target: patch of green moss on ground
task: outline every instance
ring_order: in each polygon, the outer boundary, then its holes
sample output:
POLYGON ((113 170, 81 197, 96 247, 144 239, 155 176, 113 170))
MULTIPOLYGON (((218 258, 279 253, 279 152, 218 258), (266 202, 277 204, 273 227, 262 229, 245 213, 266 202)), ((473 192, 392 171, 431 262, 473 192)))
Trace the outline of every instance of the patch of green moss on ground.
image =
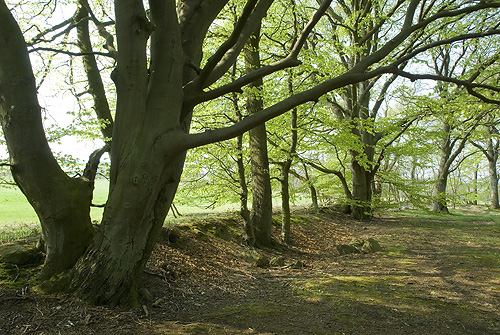
POLYGON ((232 216, 222 216, 218 217, 211 217, 203 219, 199 219, 186 223, 180 224, 176 226, 182 230, 188 230, 194 233, 199 238, 213 237, 223 239, 223 240, 236 242, 241 240, 243 232, 241 223, 238 217, 232 216))
POLYGON ((18 266, 4 263, 0 263, 0 286, 1 286, 13 289, 21 289, 27 286, 33 286, 36 282, 36 276, 41 269, 41 265, 33 267, 25 266, 18 266))
POLYGON ((308 225, 310 222, 308 218, 303 216, 296 215, 292 215, 290 219, 292 225, 308 225))

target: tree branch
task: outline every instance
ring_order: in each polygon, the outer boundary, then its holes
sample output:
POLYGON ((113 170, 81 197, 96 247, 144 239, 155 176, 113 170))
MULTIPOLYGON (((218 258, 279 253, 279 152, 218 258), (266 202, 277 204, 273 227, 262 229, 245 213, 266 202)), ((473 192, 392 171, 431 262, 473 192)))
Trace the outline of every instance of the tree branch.
POLYGON ((113 58, 115 57, 110 53, 96 52, 98 51, 88 52, 74 52, 45 47, 36 47, 38 48, 33 48, 28 51, 30 53, 40 51, 55 52, 53 53, 63 54, 71 56, 79 56, 98 55, 113 58))
POLYGON ((462 80, 441 75, 425 74, 413 74, 394 68, 388 72, 390 72, 409 79, 413 82, 413 81, 418 80, 431 80, 447 82, 456 84, 456 85, 465 87, 468 93, 473 96, 485 102, 495 104, 500 104, 500 100, 492 99, 488 98, 481 94, 474 91, 474 88, 481 88, 497 92, 500 92, 500 87, 489 85, 474 83, 472 83, 467 80, 462 80))
POLYGON ((100 162, 100 160, 103 154, 109 151, 111 147, 111 143, 107 143, 105 146, 100 149, 95 150, 90 156, 83 173, 83 177, 87 179, 93 183, 97 174, 98 167, 100 162))
POLYGON ((219 62, 223 59, 224 55, 237 43, 258 1, 259 0, 249 0, 246 4, 239 19, 236 24, 230 36, 218 49, 207 61, 199 76, 196 81, 196 86, 204 87, 210 75, 219 62))
POLYGON ((303 162, 317 170, 327 174, 333 174, 337 176, 341 182, 342 185, 346 196, 348 199, 352 199, 353 197, 346 180, 344 175, 343 175, 341 171, 329 169, 322 166, 309 161, 303 162))

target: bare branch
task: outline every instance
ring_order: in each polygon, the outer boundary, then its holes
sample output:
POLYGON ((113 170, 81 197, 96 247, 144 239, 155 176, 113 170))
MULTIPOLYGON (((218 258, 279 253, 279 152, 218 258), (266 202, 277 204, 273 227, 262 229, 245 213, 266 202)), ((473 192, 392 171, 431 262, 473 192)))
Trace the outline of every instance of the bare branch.
MULTIPOLYGON (((68 25, 72 22, 73 18, 70 18, 60 23, 41 32, 31 40, 27 42, 27 46, 31 46, 41 41, 42 37, 43 37, 48 34, 64 27, 68 25)), ((64 34, 68 31, 75 27, 73 26, 75 25, 69 25, 71 26, 64 30, 62 34, 58 34, 50 39, 50 41, 53 41, 56 37, 64 34)))
POLYGON ((473 90, 476 88, 480 88, 490 90, 496 92, 500 92, 500 87, 493 86, 489 85, 476 83, 472 83, 466 80, 462 80, 445 76, 433 74, 412 74, 398 69, 394 69, 389 71, 390 72, 409 79, 412 81, 419 80, 431 80, 447 82, 453 83, 459 86, 463 86, 469 94, 485 102, 495 104, 500 104, 500 100, 491 99, 473 90))
POLYGON ((312 167, 317 170, 327 174, 333 174, 337 176, 341 182, 342 185, 346 196, 348 199, 352 199, 353 197, 351 192, 348 186, 347 181, 345 177, 342 173, 341 171, 329 169, 322 166, 309 161, 305 161, 304 163, 312 167))
POLYGON ((41 51, 54 52, 54 53, 63 54, 71 56, 81 56, 94 55, 98 55, 113 58, 115 57, 110 53, 96 52, 98 51, 90 52, 74 52, 63 50, 53 48, 41 47, 36 47, 38 48, 33 48, 27 51, 29 52, 29 53, 41 51))
POLYGON ((332 1, 333 0, 324 0, 320 7, 318 8, 313 16, 307 24, 301 33, 297 41, 293 47, 288 57, 293 58, 297 57, 311 31, 321 18, 329 7, 332 1))

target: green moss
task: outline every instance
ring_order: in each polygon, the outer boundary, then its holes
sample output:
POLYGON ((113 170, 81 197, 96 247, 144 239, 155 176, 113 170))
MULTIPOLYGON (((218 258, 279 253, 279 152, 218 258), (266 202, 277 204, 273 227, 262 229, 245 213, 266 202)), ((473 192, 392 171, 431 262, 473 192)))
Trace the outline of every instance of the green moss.
POLYGON ((232 216, 224 216, 220 217, 211 217, 203 219, 198 219, 178 226, 180 229, 193 232, 198 238, 214 237, 229 241, 237 242, 241 240, 243 230, 241 221, 238 217, 232 216))
POLYGON ((41 269, 41 265, 36 266, 26 267, 18 266, 4 263, 0 263, 0 286, 6 287, 14 289, 19 289, 23 288, 27 286, 32 286, 36 284, 36 276, 41 269))
POLYGON ((310 222, 308 218, 303 216, 296 215, 292 215, 290 219, 291 225, 306 225, 310 224, 310 222))
POLYGON ((46 294, 50 294, 62 292, 66 292, 69 290, 71 278, 68 273, 61 273, 41 282, 36 286, 34 288, 35 291, 46 294))

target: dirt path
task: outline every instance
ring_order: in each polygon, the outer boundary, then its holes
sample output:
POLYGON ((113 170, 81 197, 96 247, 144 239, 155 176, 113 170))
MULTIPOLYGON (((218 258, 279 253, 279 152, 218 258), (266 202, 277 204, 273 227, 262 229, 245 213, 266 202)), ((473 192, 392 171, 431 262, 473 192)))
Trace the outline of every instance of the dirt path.
POLYGON ((358 223, 345 216, 320 213, 297 217, 293 229, 294 242, 289 246, 279 246, 275 249, 258 251, 269 259, 283 256, 284 266, 262 268, 252 265, 248 255, 256 255, 254 251, 242 245, 235 236, 239 223, 233 218, 203 220, 195 224, 166 231, 156 248, 145 275, 144 286, 152 295, 142 309, 132 311, 105 307, 92 307, 68 297, 43 297, 29 291, 0 290, 0 333, 7 334, 300 334, 500 334, 500 228, 492 222, 484 221, 473 222, 431 221, 427 219, 378 219, 368 223, 358 223), (364 238, 375 237, 384 248, 383 252, 339 256, 335 246, 359 238, 364 238))

